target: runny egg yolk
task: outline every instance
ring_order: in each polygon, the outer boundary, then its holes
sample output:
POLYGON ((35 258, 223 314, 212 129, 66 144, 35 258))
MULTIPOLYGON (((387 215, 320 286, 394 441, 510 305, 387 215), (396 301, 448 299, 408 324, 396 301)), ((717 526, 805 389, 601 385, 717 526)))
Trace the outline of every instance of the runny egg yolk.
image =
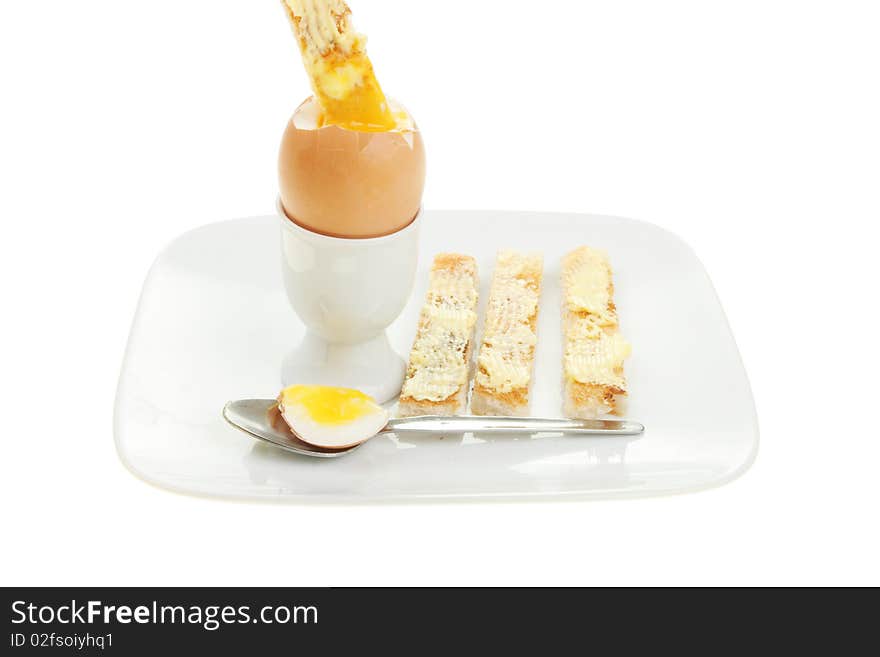
POLYGON ((317 99, 323 110, 322 123, 358 131, 381 132, 397 129, 398 122, 375 76, 371 62, 366 52, 366 38, 354 30, 350 17, 351 12, 345 0, 284 0, 284 5, 300 47, 304 65, 317 99))
POLYGON ((398 125, 399 120, 392 111, 374 75, 372 67, 366 56, 358 55, 339 64, 325 64, 312 72, 314 89, 324 110, 322 124, 331 124, 351 130, 374 132, 382 132, 395 129, 398 125))
POLYGON ((280 403, 285 407, 300 406, 314 422, 323 425, 340 425, 355 421, 366 416, 375 415, 377 411, 377 405, 371 397, 359 391, 353 389, 314 385, 294 385, 282 390, 280 397, 280 403))

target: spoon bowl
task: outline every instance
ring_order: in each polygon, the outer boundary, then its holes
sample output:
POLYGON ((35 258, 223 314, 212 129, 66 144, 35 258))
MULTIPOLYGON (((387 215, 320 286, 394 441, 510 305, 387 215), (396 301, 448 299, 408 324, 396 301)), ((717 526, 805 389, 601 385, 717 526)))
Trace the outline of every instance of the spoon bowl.
POLYGON ((223 416, 226 421, 236 428, 258 439, 290 452, 305 456, 321 458, 334 458, 355 450, 360 444, 349 447, 334 449, 313 445, 304 441, 290 429, 278 410, 276 399, 246 399, 229 402, 224 406, 223 416))

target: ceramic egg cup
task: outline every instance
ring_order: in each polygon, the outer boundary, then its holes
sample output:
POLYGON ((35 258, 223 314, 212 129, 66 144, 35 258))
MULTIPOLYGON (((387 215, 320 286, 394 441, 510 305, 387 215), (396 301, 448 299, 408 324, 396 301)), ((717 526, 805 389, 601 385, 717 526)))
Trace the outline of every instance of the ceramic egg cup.
POLYGON ((385 331, 403 310, 412 291, 418 259, 418 239, 422 212, 403 229, 384 237, 351 239, 327 236, 307 230, 289 219, 279 200, 277 210, 281 225, 282 271, 285 288, 291 306, 307 328, 301 343, 284 359, 282 366, 282 382, 284 386, 295 384, 314 384, 353 388, 372 396, 379 403, 387 402, 399 394, 405 374, 405 361, 391 347, 385 331))

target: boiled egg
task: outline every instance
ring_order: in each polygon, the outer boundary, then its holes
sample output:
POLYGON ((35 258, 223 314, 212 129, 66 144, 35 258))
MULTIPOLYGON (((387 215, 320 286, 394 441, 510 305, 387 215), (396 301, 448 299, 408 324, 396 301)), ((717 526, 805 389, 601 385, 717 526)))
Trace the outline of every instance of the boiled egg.
POLYGON ((278 397, 278 410, 291 431, 303 441, 315 446, 333 449, 340 449, 358 445, 379 433, 388 423, 388 413, 369 396, 357 390, 317 385, 294 385, 284 389, 278 397))
POLYGON ((322 124, 323 110, 314 97, 307 100, 295 111, 284 132, 279 153, 279 184, 281 204, 288 219, 311 231, 330 236, 348 238, 370 238, 391 234, 409 225, 419 212, 426 176, 425 150, 421 135, 413 119, 402 106, 390 100, 397 123, 394 129, 382 132, 353 130, 333 124, 322 124))

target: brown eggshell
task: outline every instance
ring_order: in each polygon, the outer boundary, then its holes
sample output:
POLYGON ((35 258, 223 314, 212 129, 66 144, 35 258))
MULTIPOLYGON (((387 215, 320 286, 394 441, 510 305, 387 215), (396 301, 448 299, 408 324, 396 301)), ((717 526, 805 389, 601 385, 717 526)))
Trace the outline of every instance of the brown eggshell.
POLYGON ((315 127, 298 115, 315 112, 315 101, 311 98, 299 108, 289 122, 283 136, 279 156, 279 175, 281 202, 288 217, 305 228, 326 235, 350 238, 368 238, 391 234, 408 225, 419 211, 425 181, 425 152, 419 130, 383 132, 360 132, 333 126, 315 127))

